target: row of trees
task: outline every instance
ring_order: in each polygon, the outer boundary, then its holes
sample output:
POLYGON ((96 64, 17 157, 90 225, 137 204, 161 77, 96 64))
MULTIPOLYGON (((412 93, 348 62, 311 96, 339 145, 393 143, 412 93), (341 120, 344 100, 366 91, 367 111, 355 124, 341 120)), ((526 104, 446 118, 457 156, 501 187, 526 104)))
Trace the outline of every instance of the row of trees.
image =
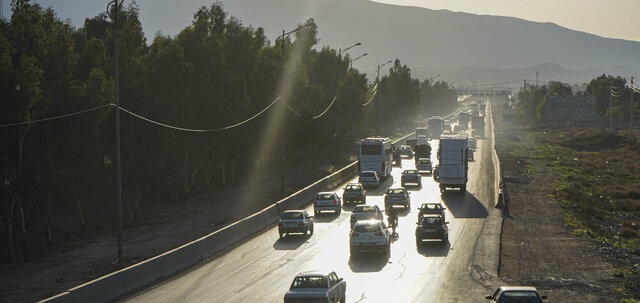
POLYGON ((121 118, 123 194, 126 224, 135 224, 141 209, 164 203, 177 203, 223 185, 216 172, 230 166, 236 176, 253 170, 278 171, 280 119, 285 119, 284 157, 290 157, 303 148, 312 150, 326 146, 326 142, 351 142, 377 123, 375 106, 362 106, 377 93, 385 114, 382 127, 392 126, 395 120, 425 105, 420 92, 432 89, 431 100, 451 100, 452 92, 441 84, 420 83, 410 77, 410 69, 396 60, 388 75, 382 78, 376 93, 364 73, 349 68, 349 56, 342 56, 330 47, 316 48, 318 28, 311 18, 291 37, 279 37, 271 44, 262 28, 245 27, 238 19, 228 16, 220 3, 198 9, 191 24, 174 37, 158 34, 148 46, 135 3, 118 12, 114 11, 86 19, 83 28, 76 29, 58 18, 54 11, 25 0, 17 0, 12 3, 13 14, 10 21, 0 23, 0 176, 0 236, 6 245, 3 257, 10 262, 44 253, 49 245, 78 238, 91 231, 109 229, 115 213, 115 174, 114 69, 114 24, 109 16, 118 13, 119 61, 121 118), (134 113, 167 125, 202 131, 190 131, 158 125, 127 113, 134 113), (220 130, 255 115, 273 103, 263 114, 236 127, 220 130))
MULTIPOLYGON (((589 82, 585 91, 575 93, 582 95, 592 95, 596 97, 594 112, 601 117, 610 117, 611 114, 614 119, 628 118, 632 109, 632 105, 629 101, 631 97, 630 94, 633 94, 633 111, 636 115, 639 111, 638 102, 640 99, 640 93, 634 91, 628 87, 627 79, 619 76, 617 77, 603 74, 589 82)), ((570 95, 574 94, 571 86, 557 81, 552 81, 547 84, 540 86, 528 86, 517 94, 520 101, 518 110, 522 118, 529 121, 544 119, 545 96, 550 95, 570 95)))

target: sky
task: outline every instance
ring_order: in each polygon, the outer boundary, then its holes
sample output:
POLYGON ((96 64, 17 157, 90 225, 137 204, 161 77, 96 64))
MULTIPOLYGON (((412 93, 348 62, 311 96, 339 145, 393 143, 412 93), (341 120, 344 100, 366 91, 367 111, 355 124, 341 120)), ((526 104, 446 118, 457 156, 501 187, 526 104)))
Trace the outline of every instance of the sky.
MULTIPOLYGON (((436 10, 441 9, 483 15, 508 16, 536 22, 550 22, 571 29, 610 38, 640 41, 640 0, 614 0, 610 1, 598 0, 373 0, 376 2, 399 5, 423 7, 436 10)), ((216 0, 137 0, 140 10, 140 17, 147 40, 151 41, 156 32, 160 31, 165 34, 173 36, 190 24, 194 13, 202 6, 209 6, 216 0)), ((81 27, 85 18, 95 16, 105 11, 109 1, 103 0, 31 0, 45 7, 52 7, 62 20, 68 19, 77 28, 81 27)), ((11 11, 9 5, 12 0, 2 0, 4 7, 4 18, 9 18, 11 11)), ((125 6, 132 1, 125 0, 125 6)), ((223 0, 222 4, 233 0, 223 0)))

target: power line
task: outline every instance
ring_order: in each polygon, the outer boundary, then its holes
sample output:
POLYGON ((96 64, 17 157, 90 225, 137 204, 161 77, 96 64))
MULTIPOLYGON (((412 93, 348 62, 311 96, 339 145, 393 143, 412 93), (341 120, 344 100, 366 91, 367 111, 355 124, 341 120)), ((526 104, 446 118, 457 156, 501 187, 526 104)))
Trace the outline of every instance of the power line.
POLYGON ((336 101, 338 96, 337 95, 333 98, 332 102, 329 105, 322 113, 318 115, 313 117, 312 119, 316 119, 321 117, 329 111, 329 110, 333 105, 335 101, 336 101))
POLYGON ((196 129, 184 128, 170 125, 155 121, 150 119, 134 113, 126 109, 121 107, 121 110, 135 117, 150 123, 167 128, 181 131, 192 132, 202 132, 200 133, 209 132, 216 132, 220 131, 227 130, 240 126, 247 123, 261 115, 280 99, 280 97, 278 97, 270 104, 265 108, 259 112, 255 115, 245 120, 232 125, 227 126, 219 128, 211 129, 196 129))
POLYGON ((93 108, 63 115, 46 118, 28 121, 14 123, 8 124, 0 125, 0 128, 16 126, 31 124, 42 122, 55 120, 69 117, 78 115, 97 110, 102 109, 108 107, 115 107, 115 104, 111 103, 109 104, 108 104, 93 108))
POLYGON ((369 101, 368 101, 364 104, 362 105, 363 107, 368 105, 374 100, 376 96, 378 91, 377 92, 377 88, 373 93, 373 94, 369 101))

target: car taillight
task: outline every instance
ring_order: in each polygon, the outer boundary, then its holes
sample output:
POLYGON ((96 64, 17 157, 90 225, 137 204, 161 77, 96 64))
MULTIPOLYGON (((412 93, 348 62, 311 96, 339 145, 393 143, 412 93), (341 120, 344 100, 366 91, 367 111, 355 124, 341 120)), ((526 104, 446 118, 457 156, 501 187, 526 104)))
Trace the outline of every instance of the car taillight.
POLYGON ((314 202, 314 205, 317 205, 318 203, 318 201, 316 199, 314 202))
POLYGON ((383 232, 378 232, 374 234, 377 236, 383 236, 384 235, 383 232))
POLYGON ((333 204, 337 204, 337 200, 333 200, 332 202, 333 204))
POLYGON ((358 232, 354 232, 350 235, 353 237, 359 236, 359 233, 358 232))
POLYGON ((283 225, 282 221, 281 223, 280 221, 278 224, 279 227, 282 227, 283 225))
POLYGON ((298 225, 299 226, 304 226, 304 223, 303 222, 299 222, 298 225))

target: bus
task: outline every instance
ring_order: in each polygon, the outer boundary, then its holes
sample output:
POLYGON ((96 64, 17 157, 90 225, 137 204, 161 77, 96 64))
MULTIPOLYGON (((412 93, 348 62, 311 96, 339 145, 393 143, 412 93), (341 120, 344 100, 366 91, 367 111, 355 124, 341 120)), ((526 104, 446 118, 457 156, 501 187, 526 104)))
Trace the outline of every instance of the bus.
POLYGON ((365 138, 360 141, 358 159, 358 168, 359 172, 366 171, 376 171, 381 178, 385 178, 391 174, 393 157, 393 152, 391 140, 388 138, 365 138))

